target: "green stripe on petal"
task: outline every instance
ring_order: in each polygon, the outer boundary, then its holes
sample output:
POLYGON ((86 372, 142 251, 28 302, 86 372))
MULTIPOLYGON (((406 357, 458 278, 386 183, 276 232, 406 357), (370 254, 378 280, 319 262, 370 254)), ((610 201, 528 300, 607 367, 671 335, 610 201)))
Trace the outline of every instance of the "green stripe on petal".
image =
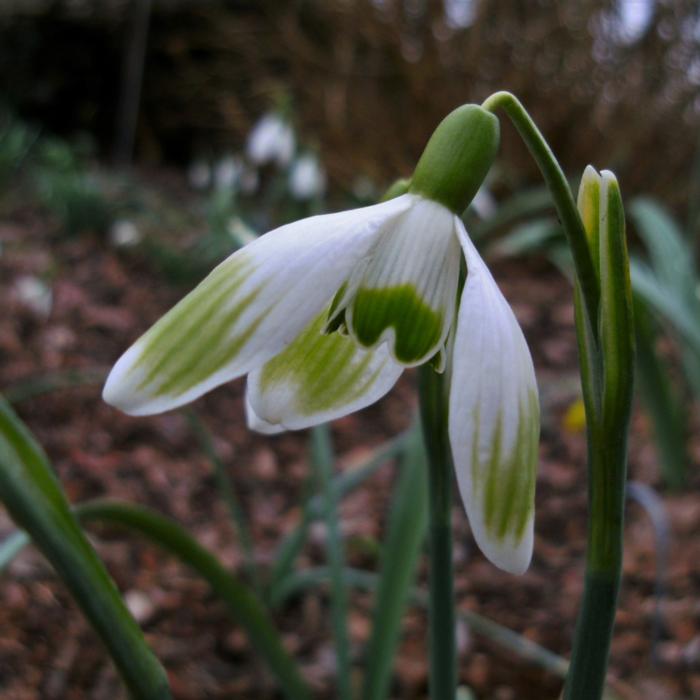
POLYGON ((509 535, 517 544, 524 537, 526 525, 533 514, 535 479, 538 453, 539 421, 535 418, 538 414, 538 399, 535 391, 530 391, 526 400, 521 401, 518 413, 518 423, 515 441, 508 456, 503 458, 503 444, 502 415, 500 415, 493 433, 491 454, 487 465, 477 463, 471 469, 484 478, 485 483, 481 486, 482 479, 477 479, 476 483, 483 488, 485 525, 493 537, 502 541, 509 535))
MULTIPOLYGON (((348 284, 346 321, 350 331, 361 345, 372 348, 385 341, 396 360, 407 366, 415 366, 427 361, 439 352, 445 341, 454 317, 461 255, 455 229, 456 218, 442 205, 415 195, 412 206, 383 232, 366 265, 357 269, 348 284)), ((342 300, 336 306, 344 306, 342 300)))
POLYGON ((323 333, 328 314, 325 310, 309 325, 287 349, 266 363, 262 369, 249 374, 248 397, 251 410, 266 423, 296 429, 327 421, 358 409, 377 400, 392 387, 403 368, 392 361, 386 349, 370 351, 361 349, 352 338, 338 333, 323 333))
POLYGON ((366 347, 372 347, 377 344, 388 329, 392 329, 394 333, 394 353, 397 360, 406 365, 415 364, 427 356, 442 339, 444 314, 432 309, 423 301, 414 287, 408 284, 382 289, 360 289, 356 294, 353 305, 353 330, 358 341, 366 347))
POLYGON ((523 573, 531 558, 533 539, 534 500, 539 434, 539 405, 533 365, 525 339, 512 311, 463 228, 457 228, 465 254, 468 272, 461 298, 454 343, 452 372, 450 386, 449 435, 460 493, 477 543, 488 558, 499 567, 514 573, 523 573))
POLYGON ((157 322, 143 338, 143 348, 138 360, 130 369, 130 374, 141 369, 145 372, 136 390, 150 389, 153 396, 166 395, 177 396, 215 372, 233 358, 264 318, 269 309, 240 329, 235 326, 241 315, 258 296, 264 285, 259 285, 230 308, 224 302, 234 297, 252 273, 253 267, 243 254, 231 258, 213 271, 197 288, 157 322))

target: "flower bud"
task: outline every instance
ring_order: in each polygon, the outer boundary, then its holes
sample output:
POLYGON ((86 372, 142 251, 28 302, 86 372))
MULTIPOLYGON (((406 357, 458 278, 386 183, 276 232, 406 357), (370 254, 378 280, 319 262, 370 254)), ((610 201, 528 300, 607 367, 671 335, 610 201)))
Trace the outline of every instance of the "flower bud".
POLYGON ((496 116, 477 105, 463 105, 450 113, 438 126, 431 137, 417 165, 411 181, 410 191, 441 203, 456 214, 460 215, 473 199, 484 180, 495 158, 499 143, 499 122, 496 116))

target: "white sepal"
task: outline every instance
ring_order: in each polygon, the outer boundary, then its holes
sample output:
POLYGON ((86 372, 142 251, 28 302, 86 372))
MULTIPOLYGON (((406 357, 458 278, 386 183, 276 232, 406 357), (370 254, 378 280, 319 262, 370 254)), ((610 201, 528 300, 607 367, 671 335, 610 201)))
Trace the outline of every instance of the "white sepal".
POLYGON ((513 573, 523 573, 531 560, 533 543, 534 498, 539 435, 539 403, 532 359, 521 329, 511 309, 467 234, 461 221, 455 218, 455 226, 466 257, 467 277, 460 304, 454 347, 449 406, 449 434, 460 493, 477 543, 487 557, 499 567, 513 573))
POLYGON ((103 394, 104 399, 129 414, 140 415, 162 412, 190 402, 218 385, 247 373, 281 352, 323 310, 357 263, 368 255, 382 229, 411 204, 410 196, 406 195, 381 204, 341 213, 312 217, 279 228, 257 239, 225 260, 197 287, 164 316, 117 361, 107 380, 103 394))

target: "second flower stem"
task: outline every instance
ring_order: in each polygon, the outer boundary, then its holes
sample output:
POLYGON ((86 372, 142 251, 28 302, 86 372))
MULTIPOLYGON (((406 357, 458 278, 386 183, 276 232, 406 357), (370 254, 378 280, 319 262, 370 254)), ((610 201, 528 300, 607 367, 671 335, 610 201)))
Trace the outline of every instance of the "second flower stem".
POLYGON ((429 584, 430 592, 429 607, 430 685, 430 696, 432 700, 454 700, 456 692, 456 659, 454 593, 453 582, 451 513, 452 493, 452 469, 447 424, 448 406, 444 376, 436 373, 430 365, 424 365, 420 371, 420 406, 425 448, 428 456, 429 478, 429 547, 430 551, 429 584))
POLYGON ((492 112, 501 107, 515 126, 537 164, 550 191, 560 220, 568 240, 573 256, 577 274, 581 285, 584 303, 589 317, 593 323, 597 318, 600 292, 597 278, 586 238, 586 234, 567 180, 558 162, 540 131, 520 101, 509 92, 501 91, 495 93, 485 100, 481 107, 492 112))

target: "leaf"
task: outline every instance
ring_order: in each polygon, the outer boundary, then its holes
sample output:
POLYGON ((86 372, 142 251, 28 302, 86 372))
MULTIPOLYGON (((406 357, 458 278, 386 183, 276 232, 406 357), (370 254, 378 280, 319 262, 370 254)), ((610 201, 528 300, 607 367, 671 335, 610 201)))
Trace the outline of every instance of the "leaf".
POLYGON ((164 549, 202 576, 227 606, 234 620, 244 628, 251 643, 264 659, 287 695, 292 700, 308 700, 310 694, 295 663, 284 648, 280 637, 273 625, 265 608, 253 591, 224 568, 215 556, 201 546, 178 524, 147 509, 113 501, 94 501, 77 506, 76 511, 82 521, 111 522, 137 532, 164 549))
POLYGON ((389 519, 388 531, 384 547, 373 616, 374 624, 366 655, 366 673, 361 698, 379 700, 387 696, 394 657, 399 638, 402 616, 410 593, 427 525, 427 466, 420 431, 415 431, 405 453, 389 519))
POLYGON ((0 496, 11 516, 21 528, 27 531, 36 545, 51 563, 105 644, 127 686, 135 698, 149 700, 169 698, 170 693, 165 672, 145 642, 142 632, 126 608, 115 585, 75 519, 59 483, 40 447, 4 399, 0 398, 0 496))
MULTIPOLYGON (((308 529, 312 522, 323 516, 322 498, 318 495, 305 502, 301 523, 284 539, 278 549, 272 571, 269 597, 272 606, 278 597, 278 589, 285 588, 285 580, 289 576, 295 561, 304 546, 308 529)), ((413 433, 407 432, 381 446, 370 459, 361 466, 335 476, 332 483, 334 497, 338 502, 346 495, 356 489, 388 462, 404 450, 407 442, 413 433)))
POLYGON ((666 364, 657 356, 655 348, 657 333, 646 309, 640 300, 636 299, 635 310, 638 380, 640 396, 652 421, 655 435, 661 469, 665 482, 672 488, 682 488, 686 480, 687 457, 685 447, 686 421, 679 398, 675 395, 666 364))
POLYGON ((326 551, 331 575, 331 613, 335 642, 338 670, 338 697, 348 700, 352 697, 350 673, 350 654, 347 624, 348 616, 348 596, 342 572, 344 567, 344 549, 338 519, 338 501, 332 486, 334 455, 328 425, 322 425, 312 429, 312 462, 320 493, 324 502, 324 510, 327 535, 326 551))

